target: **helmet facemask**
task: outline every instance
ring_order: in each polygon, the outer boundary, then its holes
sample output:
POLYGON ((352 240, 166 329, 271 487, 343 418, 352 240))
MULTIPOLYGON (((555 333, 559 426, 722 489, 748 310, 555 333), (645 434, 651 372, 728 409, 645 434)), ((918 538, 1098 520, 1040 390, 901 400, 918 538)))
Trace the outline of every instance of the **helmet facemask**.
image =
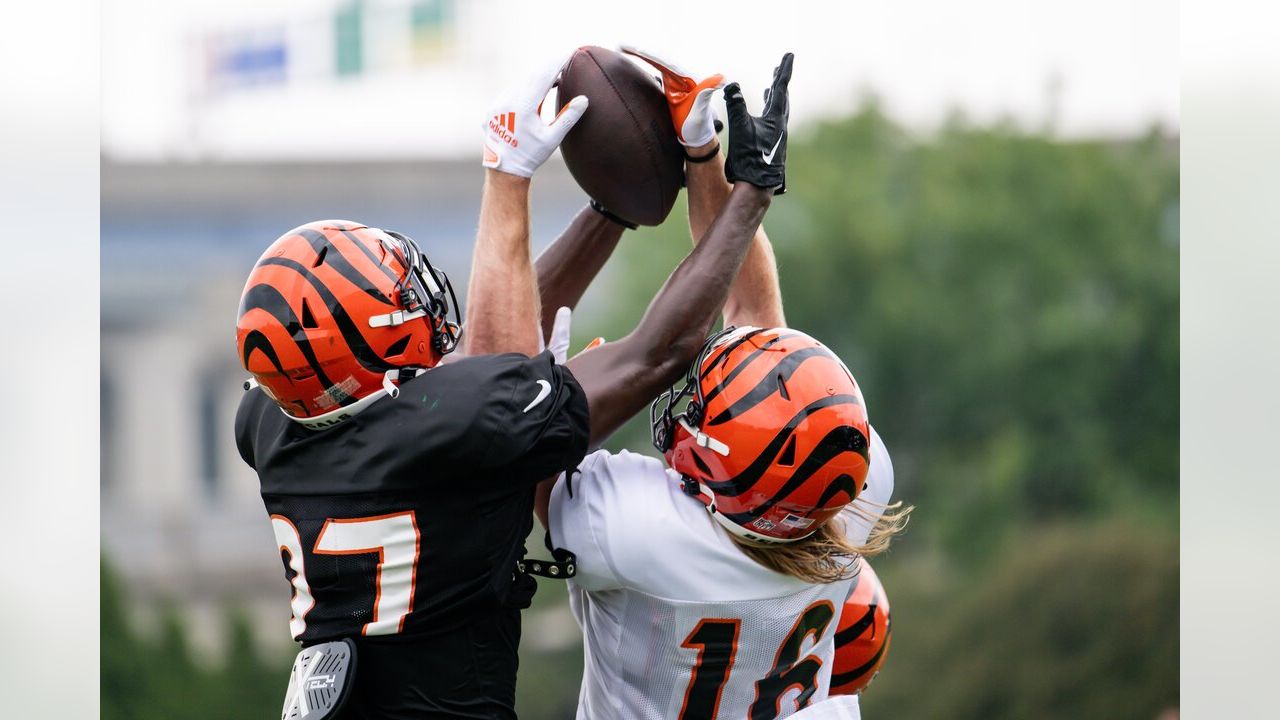
POLYGON ((396 288, 403 310, 382 317, 387 325, 399 324, 413 318, 427 317, 432 329, 432 346, 441 357, 457 349, 461 334, 461 319, 457 298, 445 272, 434 268, 413 239, 397 232, 382 230, 391 239, 383 238, 383 247, 391 252, 406 270, 403 276, 397 280, 396 288), (453 320, 448 319, 452 309, 453 320))
POLYGON ((738 328, 729 326, 709 337, 701 349, 697 358, 690 366, 686 374, 683 387, 677 391, 674 384, 655 399, 650 408, 651 436, 654 446, 662 453, 667 453, 674 443, 677 427, 682 427, 699 439, 699 446, 710 447, 723 455, 728 455, 728 446, 701 432, 702 413, 705 404, 698 376, 703 365, 714 349, 738 328), (685 411, 673 414, 673 409, 688 398, 685 411))

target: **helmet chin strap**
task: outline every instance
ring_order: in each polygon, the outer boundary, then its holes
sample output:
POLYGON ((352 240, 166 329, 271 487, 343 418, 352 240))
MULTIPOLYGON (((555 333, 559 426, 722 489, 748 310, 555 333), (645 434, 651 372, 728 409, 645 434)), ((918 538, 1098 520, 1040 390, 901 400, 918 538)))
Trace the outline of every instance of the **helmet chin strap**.
MULTIPOLYGON (((383 391, 387 395, 393 398, 397 398, 400 394, 400 390, 395 380, 391 379, 393 374, 399 379, 400 369, 388 371, 384 374, 382 384, 383 391)), ((414 376, 416 377, 416 372, 414 376)))
MULTIPOLYGON (((787 539, 776 538, 756 533, 728 518, 719 511, 715 502, 715 494, 706 484, 685 474, 682 478, 684 485, 684 492, 702 502, 711 516, 720 525, 732 534, 751 543, 767 545, 784 545, 806 538, 813 534, 817 529, 803 536, 787 539)), ((677 417, 677 421, 695 440, 696 444, 724 456, 729 456, 729 447, 724 443, 702 432, 690 424, 683 414, 677 417)))
POLYGON ((726 517, 717 510, 714 504, 709 504, 707 508, 712 517, 724 528, 734 535, 756 544, 775 545, 783 545, 793 543, 813 535, 817 529, 803 536, 787 539, 776 538, 763 535, 753 532, 726 517))
POLYGON ((682 475, 683 491, 688 495, 702 502, 710 516, 721 526, 733 535, 755 544, 768 545, 780 545, 792 543, 808 537, 818 530, 817 529, 803 536, 789 539, 774 538, 756 533, 728 518, 719 511, 715 502, 715 496, 711 489, 704 483, 687 475, 682 475))
MULTIPOLYGON (((351 404, 320 415, 302 418, 291 415, 281 407, 281 412, 289 419, 309 429, 324 429, 338 424, 355 416, 383 397, 397 398, 401 392, 397 383, 402 380, 402 372, 411 373, 410 378, 421 374, 427 370, 423 368, 406 369, 396 368, 384 373, 381 388, 351 404)), ((259 385, 255 380, 249 379, 245 384, 245 389, 248 390, 259 385)))

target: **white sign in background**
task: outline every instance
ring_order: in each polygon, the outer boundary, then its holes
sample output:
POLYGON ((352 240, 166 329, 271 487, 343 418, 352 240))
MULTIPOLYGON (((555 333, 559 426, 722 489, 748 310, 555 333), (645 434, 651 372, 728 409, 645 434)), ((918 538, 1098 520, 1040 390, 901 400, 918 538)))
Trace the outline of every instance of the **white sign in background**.
POLYGON ((410 18, 415 0, 369 0, 362 4, 363 65, 359 73, 334 73, 336 13, 351 12, 352 2, 336 0, 177 0, 159 4, 136 0, 105 0, 103 7, 103 151, 121 160, 323 158, 459 158, 476 152, 479 123, 492 96, 539 65, 580 45, 628 42, 663 52, 692 69, 723 72, 744 84, 752 103, 784 50, 798 54, 792 94, 795 126, 854 108, 865 93, 875 93, 892 116, 926 132, 957 109, 978 123, 1010 118, 1033 130, 1048 127, 1069 136, 1133 134, 1157 123, 1176 133, 1178 122, 1178 7, 1162 0, 1092 0, 1027 3, 1016 0, 978 0, 961 4, 925 0, 793 3, 741 0, 733 4, 672 0, 622 4, 574 0, 551 3, 457 0, 443 36, 424 43, 436 51, 414 50, 410 18), (222 32, 254 32, 283 31, 288 57, 284 82, 264 82, 210 94, 195 48, 222 32))

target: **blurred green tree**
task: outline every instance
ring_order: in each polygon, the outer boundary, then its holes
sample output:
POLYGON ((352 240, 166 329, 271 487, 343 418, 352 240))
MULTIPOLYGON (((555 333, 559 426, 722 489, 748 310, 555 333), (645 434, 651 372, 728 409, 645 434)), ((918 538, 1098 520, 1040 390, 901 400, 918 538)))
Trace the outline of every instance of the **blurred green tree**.
POLYGON ((141 643, 130 627, 127 616, 127 600, 117 578, 105 561, 101 563, 100 582, 100 655, 101 715, 104 720, 124 720, 147 717, 144 708, 150 679, 139 664, 145 661, 145 654, 141 643))
POLYGON ((1170 530, 1114 521, 1102 524, 1083 523, 1016 532, 994 562, 976 571, 911 562, 897 566, 891 561, 880 565, 893 611, 893 643, 882 672, 862 696, 865 716, 948 720, 1008 718, 1073 719, 1082 717, 1153 720, 1161 711, 1178 705, 1178 595, 1179 579, 1177 534, 1170 530))
POLYGON ((100 590, 101 652, 101 717, 105 720, 169 720, 180 717, 195 720, 236 720, 274 717, 279 712, 288 676, 289 657, 283 651, 271 660, 264 660, 252 639, 248 619, 235 608, 229 614, 227 650, 221 663, 208 667, 195 661, 182 616, 171 605, 161 609, 160 629, 153 637, 139 631, 131 624, 127 611, 129 600, 117 575, 104 560, 102 565, 100 590))

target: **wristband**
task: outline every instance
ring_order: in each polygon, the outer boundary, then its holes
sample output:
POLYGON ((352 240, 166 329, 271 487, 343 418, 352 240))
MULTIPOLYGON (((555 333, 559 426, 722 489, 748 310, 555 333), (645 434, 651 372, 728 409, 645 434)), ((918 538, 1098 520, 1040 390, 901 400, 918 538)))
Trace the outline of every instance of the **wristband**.
POLYGON ((686 148, 682 148, 686 162, 696 164, 708 162, 716 158, 720 153, 720 145, 718 141, 713 150, 703 156, 697 157, 691 156, 686 148))
POLYGON ((596 200, 593 197, 590 201, 590 207, 594 210, 599 213, 607 219, 630 230, 634 230, 638 227, 637 224, 630 222, 611 212, 596 200))

